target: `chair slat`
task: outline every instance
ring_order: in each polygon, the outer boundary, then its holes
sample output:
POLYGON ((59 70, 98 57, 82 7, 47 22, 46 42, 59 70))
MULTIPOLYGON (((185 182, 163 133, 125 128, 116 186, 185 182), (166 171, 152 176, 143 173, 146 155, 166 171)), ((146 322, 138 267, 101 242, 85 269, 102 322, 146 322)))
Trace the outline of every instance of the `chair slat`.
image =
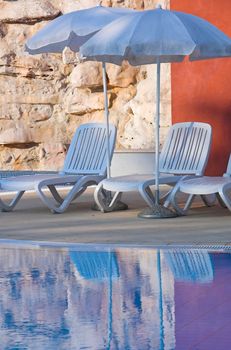
MULTIPOLYGON (((106 172, 107 160, 107 152, 106 147, 107 143, 106 134, 106 126, 101 123, 90 123, 81 125, 77 130, 73 138, 68 151, 65 162, 63 171, 66 173, 77 174, 103 174, 106 172)), ((116 129, 114 125, 110 125, 109 130, 109 138, 110 158, 111 160, 114 149, 116 136, 116 129)))
POLYGON ((172 126, 162 150, 160 157, 160 172, 178 174, 191 174, 202 175, 207 162, 211 143, 212 128, 209 124, 197 122, 190 122, 186 123, 178 123, 172 126))

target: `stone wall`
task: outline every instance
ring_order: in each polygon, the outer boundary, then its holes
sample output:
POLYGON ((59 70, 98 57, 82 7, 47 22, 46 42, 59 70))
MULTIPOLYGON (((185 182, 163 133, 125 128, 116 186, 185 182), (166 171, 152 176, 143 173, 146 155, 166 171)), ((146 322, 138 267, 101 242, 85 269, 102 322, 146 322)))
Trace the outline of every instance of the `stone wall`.
MULTIPOLYGON (((64 13, 86 7, 94 6, 100 1, 94 0, 0 0, 0 165, 2 169, 24 169, 57 170, 62 166, 67 147, 77 126, 84 122, 95 121, 103 121, 104 113, 101 66, 99 63, 78 63, 74 54, 65 49, 64 54, 47 54, 31 56, 24 51, 25 41, 51 20, 64 13)), ((155 109, 155 85, 156 69, 154 65, 138 67, 134 67, 124 64, 122 68, 111 65, 107 65, 107 72, 109 87, 110 120, 118 126, 117 150, 135 150, 154 149, 153 127, 153 116, 155 109)), ((161 140, 163 140, 171 122, 171 108, 170 69, 169 65, 163 65, 162 70, 161 95, 161 140)), ((106 0, 101 3, 106 6, 125 6, 137 9, 143 9, 154 8, 158 0, 106 0)), ((170 4, 168 0, 161 2, 166 7, 170 4)))

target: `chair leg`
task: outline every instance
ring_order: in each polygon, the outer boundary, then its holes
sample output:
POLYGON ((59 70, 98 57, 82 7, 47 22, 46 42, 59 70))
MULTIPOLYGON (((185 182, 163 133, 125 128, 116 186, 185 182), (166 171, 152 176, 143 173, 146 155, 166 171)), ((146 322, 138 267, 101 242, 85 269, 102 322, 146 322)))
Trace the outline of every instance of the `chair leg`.
POLYGON ((167 208, 172 204, 172 198, 175 197, 174 200, 175 204, 178 209, 179 213, 179 215, 186 215, 186 214, 192 203, 195 197, 194 195, 189 195, 183 210, 183 214, 182 212, 181 214, 182 210, 179 206, 176 201, 176 193, 179 192, 179 184, 183 182, 184 180, 194 178, 194 176, 189 175, 185 175, 174 185, 172 186, 175 186, 161 198, 161 200, 165 199, 164 200, 163 206, 167 208))
POLYGON ((177 213, 177 214, 182 216, 186 215, 189 208, 192 202, 194 196, 190 195, 183 209, 178 205, 177 199, 177 195, 180 191, 180 185, 175 185, 175 186, 168 197, 164 204, 164 206, 168 206, 167 207, 171 204, 177 213))
POLYGON ((216 197, 221 207, 222 207, 226 209, 227 207, 220 195, 220 193, 216 193, 216 197))
POLYGON ((112 197, 112 193, 110 191, 106 191, 103 189, 103 185, 101 185, 99 184, 96 188, 96 189, 94 193, 94 199, 101 212, 105 213, 110 212, 111 212, 115 209, 118 202, 121 198, 122 194, 122 192, 116 192, 112 197))
POLYGON ((112 198, 110 203, 109 207, 111 210, 111 211, 115 209, 113 208, 115 208, 118 201, 120 201, 120 200, 122 196, 122 192, 116 192, 112 198))
POLYGON ((56 189, 54 185, 49 185, 47 186, 53 196, 53 197, 58 203, 62 204, 64 199, 62 198, 56 189))
POLYGON ((152 207, 153 209, 153 207, 155 203, 155 198, 149 186, 147 186, 144 184, 140 184, 138 188, 138 190, 141 196, 151 209, 152 207))
MULTIPOLYGON (((169 195, 163 204, 167 209, 172 203, 173 208, 176 210, 179 215, 186 215, 188 210, 189 210, 195 197, 195 195, 189 195, 189 196, 183 209, 180 208, 176 200, 177 191, 174 198, 173 200, 171 196, 171 191, 169 195), (173 201, 174 199, 174 203, 173 205, 173 201)), ((174 195, 173 193, 172 197, 174 195)))
POLYGON ((78 198, 81 194, 85 192, 87 188, 87 186, 83 187, 81 187, 83 188, 79 190, 77 194, 73 197, 72 201, 73 201, 78 198))
POLYGON ((105 211, 106 213, 105 203, 104 205, 105 199, 105 193, 103 189, 103 185, 101 184, 99 184, 96 188, 94 192, 94 198, 95 202, 100 210, 100 211, 104 213, 105 211))
POLYGON ((52 212, 54 213, 62 213, 66 210, 73 200, 74 200, 82 194, 87 188, 89 186, 92 184, 95 184, 95 182, 89 182, 87 185, 86 182, 84 188, 81 183, 76 183, 69 192, 65 198, 62 204, 57 208, 52 212))
MULTIPOLYGON (((96 183, 92 181, 86 184, 83 180, 75 184, 66 196, 62 201, 62 203, 58 206, 57 207, 57 202, 55 203, 48 198, 43 192, 43 188, 48 186, 45 181, 44 183, 43 181, 36 185, 35 190, 42 201, 51 211, 53 213, 62 213, 67 209, 71 202, 75 199, 86 190, 87 186, 92 185, 90 184, 96 183)), ((54 190, 52 194, 55 192, 54 190)))
POLYGON ((26 191, 19 191, 10 203, 11 204, 7 204, 0 199, 0 210, 3 212, 8 212, 12 211, 21 198, 25 192, 26 191))
POLYGON ((172 191, 172 187, 169 191, 160 197, 160 203, 164 205, 165 207, 169 207, 168 206, 167 202, 168 204, 168 199, 172 191), (166 206, 165 204, 166 202, 166 206))
POLYGON ((37 194, 44 204, 50 209, 52 213, 56 213, 56 209, 58 209, 57 205, 44 194, 43 189, 43 188, 47 186, 45 186, 40 183, 35 186, 35 190, 37 194))
MULTIPOLYGON (((46 187, 48 187, 50 191, 53 196, 53 198, 58 202, 56 203, 62 204, 64 200, 60 195, 54 185, 49 185, 46 187)), ((80 189, 79 192, 74 196, 73 201, 77 198, 83 193, 84 193, 87 187, 83 187, 81 191, 80 189)))
POLYGON ((185 211, 185 213, 189 210, 192 204, 195 197, 195 195, 191 194, 190 194, 187 200, 183 210, 185 211))
POLYGON ((223 186, 222 187, 219 192, 219 194, 222 200, 228 209, 231 211, 231 201, 228 195, 228 191, 231 190, 231 183, 229 183, 223 186))
POLYGON ((216 196, 215 194, 212 194, 208 195, 201 195, 201 198, 205 205, 209 207, 211 207, 215 205, 216 200, 216 196))

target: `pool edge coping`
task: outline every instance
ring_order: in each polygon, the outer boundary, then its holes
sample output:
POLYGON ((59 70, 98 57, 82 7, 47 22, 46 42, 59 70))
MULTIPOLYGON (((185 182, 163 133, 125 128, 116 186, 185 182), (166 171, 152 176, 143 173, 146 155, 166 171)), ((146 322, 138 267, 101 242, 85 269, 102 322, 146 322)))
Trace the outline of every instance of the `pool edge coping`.
POLYGON ((85 250, 90 248, 95 251, 113 249, 117 248, 126 249, 132 248, 137 249, 159 249, 163 250, 168 249, 174 249, 181 250, 179 249, 189 250, 194 249, 198 250, 221 251, 231 251, 231 243, 221 244, 222 243, 210 244, 200 244, 202 243, 186 244, 182 243, 182 244, 169 243, 163 244, 147 243, 149 244, 133 243, 96 243, 92 242, 86 243, 62 242, 37 241, 29 240, 3 239, 0 239, 0 247, 7 248, 22 248, 39 249, 43 248, 52 249, 74 249, 85 250))

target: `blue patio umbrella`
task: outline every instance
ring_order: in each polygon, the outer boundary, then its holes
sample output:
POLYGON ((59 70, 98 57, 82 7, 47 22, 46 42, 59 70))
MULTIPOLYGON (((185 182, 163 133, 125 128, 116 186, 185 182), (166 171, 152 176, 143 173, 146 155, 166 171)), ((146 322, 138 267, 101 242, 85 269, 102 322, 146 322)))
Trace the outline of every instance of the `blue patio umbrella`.
POLYGON ((62 53, 65 47, 69 47, 73 52, 78 52, 81 45, 85 43, 89 39, 97 32, 112 21, 131 12, 131 9, 106 7, 99 5, 94 7, 93 7, 71 12, 64 14, 51 21, 30 38, 26 43, 26 51, 32 55, 44 53, 62 53))
POLYGON ((176 216, 174 213, 160 204, 159 191, 159 136, 160 114, 160 71, 161 63, 172 62, 182 62, 186 56, 192 61, 231 56, 231 40, 224 33, 207 21, 199 17, 185 13, 176 11, 164 10, 160 6, 153 10, 141 11, 129 14, 118 19, 106 26, 85 43, 80 49, 81 56, 88 60, 113 63, 119 65, 125 60, 134 66, 146 64, 157 64, 156 97, 155 132, 156 157, 155 158, 155 205, 151 208, 146 209, 138 216, 146 218, 164 218, 176 216))

